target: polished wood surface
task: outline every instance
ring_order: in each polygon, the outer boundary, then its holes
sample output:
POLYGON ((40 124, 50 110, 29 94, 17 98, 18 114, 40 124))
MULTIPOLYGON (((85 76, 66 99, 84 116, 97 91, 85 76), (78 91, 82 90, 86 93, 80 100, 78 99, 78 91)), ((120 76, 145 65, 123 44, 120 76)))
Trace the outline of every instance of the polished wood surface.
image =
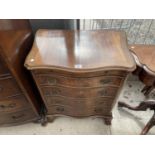
POLYGON ((155 60, 154 62, 155 58, 155 45, 131 45, 130 48, 131 51, 137 56, 138 60, 141 64, 144 69, 144 70, 148 70, 149 75, 150 74, 153 74, 155 77, 155 60))
POLYGON ((36 34, 33 46, 25 62, 25 67, 30 70, 46 106, 48 120, 52 122, 56 115, 64 115, 78 117, 83 117, 94 116, 103 118, 107 125, 111 125, 112 115, 112 110, 123 84, 129 72, 134 70, 136 66, 133 58, 127 47, 125 35, 122 31, 81 31, 43 30, 39 30, 36 34))
POLYGON ((30 69, 45 68, 55 68, 67 70, 72 71, 80 71, 100 69, 109 69, 132 70, 135 68, 135 64, 133 58, 130 54, 126 42, 126 37, 124 32, 118 31, 109 31, 105 30, 91 31, 82 31, 60 30, 39 30, 36 34, 34 43, 31 51, 25 62, 25 66, 30 69))
POLYGON ((30 25, 28 20, 0 20, 0 125, 15 125, 30 121, 32 121, 40 119, 41 107, 41 102, 39 99, 39 95, 35 98, 35 93, 37 96, 37 90, 34 85, 30 74, 24 67, 24 61, 32 45, 33 41, 33 35, 31 30, 30 25))
POLYGON ((4 19, 0 19, 0 31, 11 30, 19 30, 24 29, 22 30, 29 29, 30 31, 31 27, 29 21, 24 19, 7 19, 9 20, 4 19))
POLYGON ((131 45, 130 48, 131 52, 135 55, 134 56, 137 66, 137 68, 134 73, 138 76, 141 81, 147 86, 141 91, 144 92, 144 95, 148 95, 153 89, 155 84, 155 64, 154 60, 155 56, 155 45, 131 45))

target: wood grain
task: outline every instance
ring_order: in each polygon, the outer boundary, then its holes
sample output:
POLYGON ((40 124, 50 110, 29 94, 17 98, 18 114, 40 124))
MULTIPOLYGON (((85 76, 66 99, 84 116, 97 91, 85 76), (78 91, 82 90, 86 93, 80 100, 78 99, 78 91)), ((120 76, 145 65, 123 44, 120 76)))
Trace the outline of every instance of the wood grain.
POLYGON ((53 118, 51 119, 46 119, 52 122, 55 115, 65 115, 77 117, 82 117, 91 116, 102 117, 107 125, 111 125, 112 115, 112 109, 114 105, 128 73, 134 70, 136 66, 135 62, 127 47, 125 33, 120 31, 93 31, 49 30, 39 30, 36 34, 33 46, 25 62, 25 67, 30 70, 46 106, 47 112, 47 118, 53 118))
POLYGON ((134 60, 129 51, 126 42, 126 37, 124 32, 118 31, 108 31, 104 30, 94 31, 87 31, 55 30, 39 30, 36 34, 35 40, 31 51, 26 60, 25 65, 28 69, 47 68, 56 68, 64 70, 75 71, 80 71, 100 69, 112 69, 131 70, 135 69, 135 65, 134 60))
POLYGON ((19 124, 30 121, 40 119, 41 104, 41 100, 39 100, 39 95, 32 80, 30 73, 24 68, 24 64, 25 58, 31 47, 33 42, 33 36, 31 28, 28 20, 0 20, 0 125, 10 125, 19 124), (34 95, 38 95, 37 97, 34 95))

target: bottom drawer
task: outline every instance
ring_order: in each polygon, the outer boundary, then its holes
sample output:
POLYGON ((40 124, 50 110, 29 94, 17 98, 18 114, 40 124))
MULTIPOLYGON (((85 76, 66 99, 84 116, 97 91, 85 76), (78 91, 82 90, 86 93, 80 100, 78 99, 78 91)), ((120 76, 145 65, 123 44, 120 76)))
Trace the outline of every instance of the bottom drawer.
POLYGON ((0 114, 0 125, 5 125, 14 124, 18 124, 23 123, 28 121, 33 120, 38 117, 37 116, 31 109, 30 109, 26 109, 28 110, 17 112, 15 112, 10 114, 6 114, 4 115, 0 114))
POLYGON ((75 107, 77 106, 73 107, 69 106, 57 105, 53 105, 49 107, 48 108, 47 110, 49 115, 59 114, 61 115, 65 115, 79 117, 83 117, 99 115, 103 116, 104 115, 110 115, 112 110, 112 104, 103 104, 105 105, 94 107, 85 107, 87 106, 81 107, 75 107))

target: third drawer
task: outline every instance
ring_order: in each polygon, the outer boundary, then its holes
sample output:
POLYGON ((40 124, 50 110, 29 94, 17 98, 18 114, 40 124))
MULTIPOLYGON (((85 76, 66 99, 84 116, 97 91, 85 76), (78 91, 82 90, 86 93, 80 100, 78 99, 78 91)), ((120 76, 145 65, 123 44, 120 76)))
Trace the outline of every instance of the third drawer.
POLYGON ((105 97, 95 98, 81 99, 77 99, 62 97, 54 97, 46 96, 45 98, 47 107, 49 107, 53 105, 65 105, 63 106, 67 105, 72 106, 81 107, 86 106, 84 107, 95 106, 101 106, 105 104, 109 104, 109 105, 113 103, 114 99, 114 98, 105 97))

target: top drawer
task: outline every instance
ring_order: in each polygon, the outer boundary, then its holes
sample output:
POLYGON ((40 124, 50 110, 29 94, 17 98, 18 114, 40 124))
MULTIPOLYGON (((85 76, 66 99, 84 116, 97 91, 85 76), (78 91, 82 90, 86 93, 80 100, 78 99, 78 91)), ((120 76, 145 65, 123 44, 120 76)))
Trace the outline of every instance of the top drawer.
POLYGON ((105 85, 119 86, 117 87, 119 87, 123 79, 122 77, 116 76, 102 76, 98 77, 84 78, 75 78, 59 76, 51 75, 36 75, 36 78, 39 84, 41 85, 45 85, 60 86, 58 85, 62 86, 77 87, 101 87, 105 85))
POLYGON ((88 77, 93 77, 108 76, 115 76, 126 77, 128 73, 127 71, 115 70, 104 70, 106 71, 101 70, 96 72, 93 71, 89 72, 77 72, 79 73, 75 72, 63 71, 58 70, 46 69, 36 69, 32 71, 34 73, 32 74, 39 75, 37 74, 42 75, 50 75, 54 76, 53 75, 57 76, 72 77, 76 78, 78 77, 82 78, 83 77, 87 78, 88 77))
POLYGON ((10 76, 2 78, 0 78, 0 100, 3 99, 7 98, 8 97, 15 96, 13 95, 21 94, 21 92, 15 80, 10 76))

